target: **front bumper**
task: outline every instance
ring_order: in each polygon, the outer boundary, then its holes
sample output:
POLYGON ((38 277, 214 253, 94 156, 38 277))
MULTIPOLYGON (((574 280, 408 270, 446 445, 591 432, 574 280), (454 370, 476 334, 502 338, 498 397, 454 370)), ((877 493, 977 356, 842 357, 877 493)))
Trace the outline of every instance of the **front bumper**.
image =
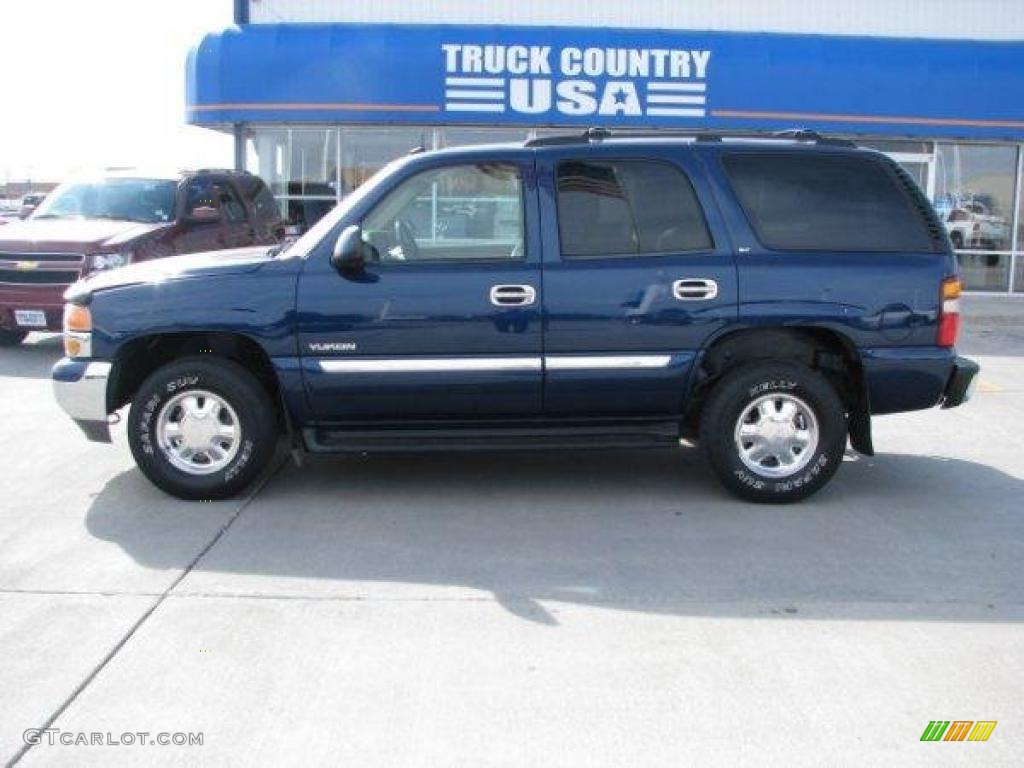
POLYGON ((111 442, 107 406, 107 387, 112 366, 110 362, 98 360, 78 360, 63 358, 55 364, 51 374, 57 402, 82 430, 88 439, 97 442, 111 442))
POLYGON ((973 394, 976 377, 980 370, 979 365, 968 358, 957 356, 953 363, 953 369, 945 389, 941 408, 949 408, 956 407, 968 401, 973 394))
POLYGON ((15 310, 42 310, 46 318, 46 327, 23 327, 22 330, 49 331, 60 331, 62 327, 62 319, 64 302, 63 294, 69 285, 56 285, 26 286, 5 284, 0 286, 0 326, 10 329, 18 328, 14 314, 15 310))

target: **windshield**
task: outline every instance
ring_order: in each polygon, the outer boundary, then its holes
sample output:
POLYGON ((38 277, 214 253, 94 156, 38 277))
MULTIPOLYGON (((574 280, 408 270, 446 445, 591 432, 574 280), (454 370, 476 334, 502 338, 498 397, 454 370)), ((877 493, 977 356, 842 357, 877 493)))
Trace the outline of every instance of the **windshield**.
POLYGON ((333 230, 337 224, 389 175, 397 165, 405 161, 403 157, 384 166, 354 191, 347 196, 329 213, 322 218, 311 228, 297 240, 281 252, 280 257, 294 257, 305 258, 315 248, 317 244, 333 230))
POLYGON ((175 217, 176 181, 159 179, 108 178, 89 181, 68 182, 58 187, 36 210, 32 218, 110 219, 151 223, 172 221, 175 217))

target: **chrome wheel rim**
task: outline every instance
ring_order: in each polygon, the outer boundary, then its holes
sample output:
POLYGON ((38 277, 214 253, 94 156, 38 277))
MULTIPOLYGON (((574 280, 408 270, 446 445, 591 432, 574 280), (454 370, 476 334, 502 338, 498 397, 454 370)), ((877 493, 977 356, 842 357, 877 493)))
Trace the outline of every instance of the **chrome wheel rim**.
POLYGON ((208 475, 218 472, 230 464, 238 452, 241 441, 241 429, 236 412, 220 395, 204 390, 189 390, 176 395, 165 404, 157 416, 157 442, 162 453, 175 468, 191 475, 208 475))
POLYGON ((759 475, 774 478, 783 478, 796 474, 806 467, 813 457, 819 443, 819 426, 813 411, 803 400, 788 394, 769 394, 758 398, 745 407, 735 425, 734 438, 740 459, 747 468, 759 475))

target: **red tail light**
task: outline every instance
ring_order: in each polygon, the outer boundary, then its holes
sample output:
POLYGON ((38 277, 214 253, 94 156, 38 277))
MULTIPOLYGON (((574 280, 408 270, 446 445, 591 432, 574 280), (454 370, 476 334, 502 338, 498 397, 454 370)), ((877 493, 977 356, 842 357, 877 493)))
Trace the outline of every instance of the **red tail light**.
POLYGON ((941 299, 937 339, 937 345, 944 347, 951 347, 955 346, 960 327, 960 319, 959 300, 962 290, 962 286, 959 277, 954 277, 943 280, 941 287, 941 299))

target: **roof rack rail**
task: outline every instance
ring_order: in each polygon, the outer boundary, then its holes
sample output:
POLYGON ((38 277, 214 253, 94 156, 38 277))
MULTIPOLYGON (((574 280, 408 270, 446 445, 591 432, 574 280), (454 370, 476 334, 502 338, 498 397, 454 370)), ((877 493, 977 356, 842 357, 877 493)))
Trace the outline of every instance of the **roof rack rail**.
POLYGON ((555 146, 587 143, 613 137, 614 135, 610 130, 600 127, 589 127, 581 133, 573 134, 562 134, 539 137, 528 139, 523 143, 525 147, 555 146))
POLYGON ((214 174, 237 175, 251 175, 248 170, 242 170, 227 168, 199 168, 185 171, 187 172, 199 174, 214 174))
POLYGON ((524 141, 524 147, 535 147, 583 144, 600 141, 610 138, 689 138, 699 142, 719 142, 730 139, 754 139, 769 140, 773 139, 814 143, 821 146, 853 147, 857 146, 853 141, 841 138, 824 136, 813 130, 798 128, 768 133, 758 132, 736 132, 670 129, 633 131, 621 133, 614 133, 607 128, 593 127, 577 134, 564 134, 540 137, 524 141))

